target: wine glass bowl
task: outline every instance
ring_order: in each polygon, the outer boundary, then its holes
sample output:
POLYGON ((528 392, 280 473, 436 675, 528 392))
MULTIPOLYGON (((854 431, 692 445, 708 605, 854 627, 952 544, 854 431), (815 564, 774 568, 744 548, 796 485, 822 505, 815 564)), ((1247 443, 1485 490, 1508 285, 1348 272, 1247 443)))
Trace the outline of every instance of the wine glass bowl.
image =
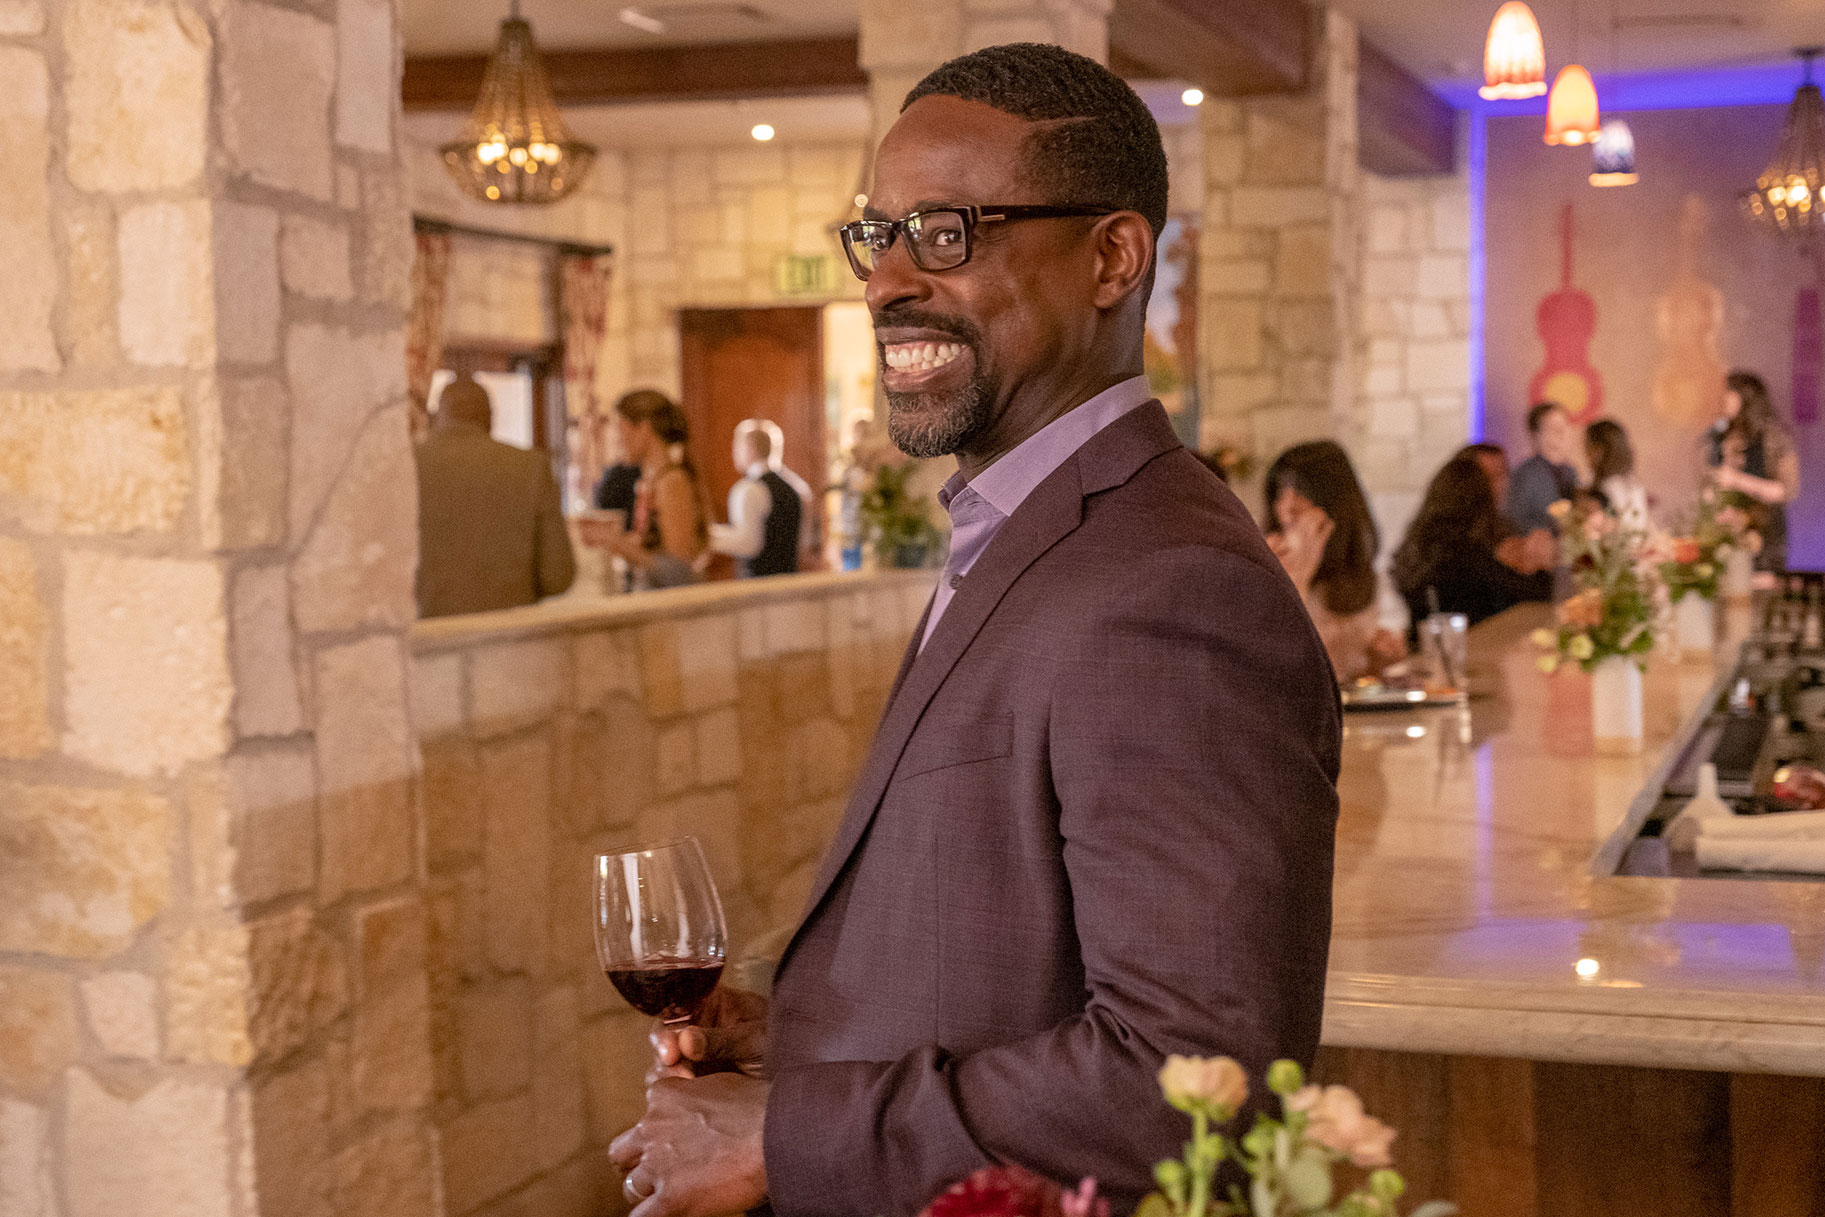
POLYGON ((614 986, 633 1007, 672 1024, 688 1023, 717 984, 726 961, 726 926, 718 892, 695 837, 687 837, 624 853, 597 855, 594 860, 594 936, 599 964, 614 986))

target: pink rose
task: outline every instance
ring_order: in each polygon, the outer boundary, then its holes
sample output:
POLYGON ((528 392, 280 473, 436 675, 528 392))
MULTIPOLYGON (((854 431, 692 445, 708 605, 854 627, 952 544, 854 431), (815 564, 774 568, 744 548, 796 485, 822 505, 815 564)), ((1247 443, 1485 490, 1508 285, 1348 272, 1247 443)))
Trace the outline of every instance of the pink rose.
POLYGON ((1306 1113, 1310 1120, 1305 1134, 1309 1139, 1347 1157, 1359 1168, 1387 1167, 1391 1163, 1390 1148, 1396 1134, 1394 1129, 1366 1114, 1361 1099, 1349 1088, 1339 1085, 1320 1087, 1309 1084, 1285 1100, 1287 1109, 1306 1113))
POLYGON ((1075 1192, 1065 1192, 1055 1184, 1017 1166, 996 1166, 981 1168, 933 1200, 920 1217, 1109 1217, 1108 1201, 1098 1196, 1095 1180, 1086 1178, 1075 1192))

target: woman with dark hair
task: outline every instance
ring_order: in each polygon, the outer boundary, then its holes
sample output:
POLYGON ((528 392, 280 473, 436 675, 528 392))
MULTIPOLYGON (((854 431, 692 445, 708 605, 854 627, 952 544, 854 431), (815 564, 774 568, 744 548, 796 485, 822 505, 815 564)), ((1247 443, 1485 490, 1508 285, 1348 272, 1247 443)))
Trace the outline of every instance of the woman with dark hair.
POLYGON ((1378 670, 1404 653, 1399 638, 1377 626, 1377 577, 1373 565, 1380 538, 1359 481, 1345 451, 1332 441, 1317 441, 1294 446, 1275 460, 1265 476, 1266 517, 1264 528, 1269 543, 1298 588, 1329 655, 1338 680, 1346 682, 1378 670))
POLYGON ((637 390, 624 395, 615 405, 622 456, 640 468, 630 530, 613 538, 609 543, 649 588, 674 587, 700 580, 701 562, 707 555, 709 509, 704 485, 687 456, 688 422, 680 406, 655 390, 637 390))
POLYGON ((1709 462, 1715 469, 1714 482, 1721 491, 1737 494, 1748 500, 1752 522, 1762 539, 1762 549, 1756 561, 1757 570, 1778 572, 1785 570, 1787 545, 1786 505, 1799 494, 1799 462, 1792 435, 1778 417, 1764 380, 1752 373, 1738 369, 1727 376, 1722 417, 1711 427, 1709 462))
POLYGON ((1522 602, 1550 600, 1552 589, 1551 571, 1522 574, 1497 559, 1496 548, 1503 534, 1503 522, 1487 475, 1474 453, 1460 452, 1435 475, 1403 542, 1393 557, 1392 575, 1416 626, 1431 610, 1434 595, 1440 611, 1466 614, 1472 625, 1522 602))
POLYGON ((1592 478, 1592 496, 1626 528, 1645 532, 1651 525, 1646 489, 1634 473, 1635 460, 1627 431, 1618 423, 1609 419, 1600 419, 1587 426, 1584 439, 1592 478))

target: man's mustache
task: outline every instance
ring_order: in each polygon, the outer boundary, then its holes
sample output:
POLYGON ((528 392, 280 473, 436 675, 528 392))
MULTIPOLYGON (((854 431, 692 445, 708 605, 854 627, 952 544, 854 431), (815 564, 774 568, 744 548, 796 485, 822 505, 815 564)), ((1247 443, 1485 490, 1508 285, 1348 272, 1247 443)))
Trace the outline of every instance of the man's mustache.
POLYGON ((980 344, 981 332, 975 325, 963 318, 914 308, 897 308, 885 310, 871 310, 871 319, 877 330, 884 328, 905 328, 928 329, 946 334, 974 347, 980 344))

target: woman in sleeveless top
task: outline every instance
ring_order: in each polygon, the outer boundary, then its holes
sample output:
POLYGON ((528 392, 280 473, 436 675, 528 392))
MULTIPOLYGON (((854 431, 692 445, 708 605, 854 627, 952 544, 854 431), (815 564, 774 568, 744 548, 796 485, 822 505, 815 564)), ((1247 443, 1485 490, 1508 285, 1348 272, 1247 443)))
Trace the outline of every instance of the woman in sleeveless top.
POLYGON ((1779 573, 1785 570, 1787 551, 1786 505, 1799 494, 1799 460, 1791 434, 1777 416, 1769 392, 1760 377, 1740 369, 1727 376, 1723 416, 1712 429, 1709 461, 1715 468, 1714 479, 1719 489, 1746 499, 1752 522, 1762 538, 1762 549, 1756 560, 1756 570, 1779 573))
POLYGON ((708 555, 708 506, 702 482, 687 456, 688 424, 680 407, 655 390, 640 390, 624 395, 615 406, 624 458, 641 466, 630 529, 613 546, 648 588, 677 587, 699 581, 708 555))

